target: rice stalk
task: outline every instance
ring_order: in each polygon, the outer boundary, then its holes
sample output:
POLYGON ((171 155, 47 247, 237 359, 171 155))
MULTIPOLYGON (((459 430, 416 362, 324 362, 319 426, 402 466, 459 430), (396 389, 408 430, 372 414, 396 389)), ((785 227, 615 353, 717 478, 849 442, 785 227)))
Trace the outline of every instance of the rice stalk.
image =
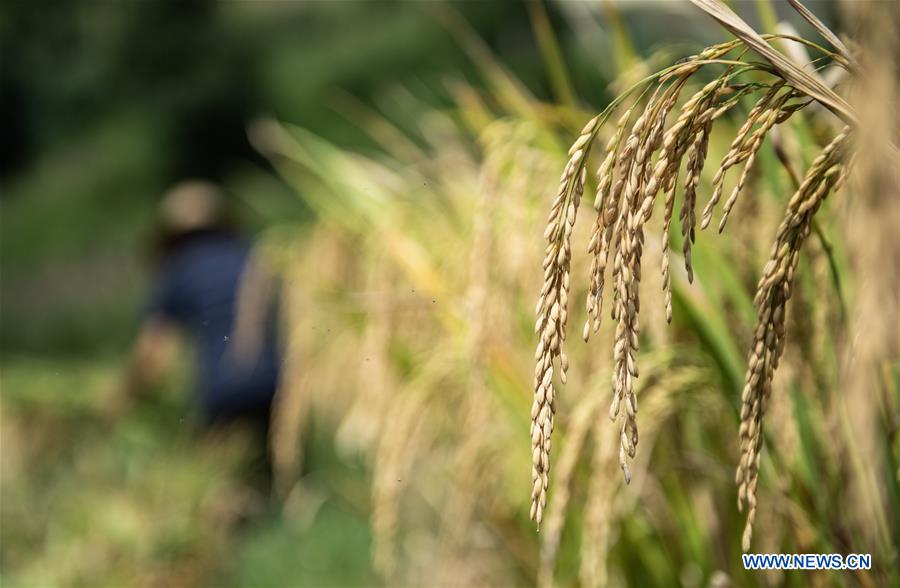
POLYGON ((568 359, 563 350, 568 316, 569 275, 571 253, 571 236, 586 180, 586 160, 595 135, 599 117, 595 117, 585 126, 576 142, 569 151, 570 157, 561 177, 558 192, 550 212, 544 236, 547 242, 544 261, 544 282, 536 308, 538 319, 535 325, 535 332, 541 334, 535 355, 537 363, 534 380, 534 400, 531 412, 532 474, 532 500, 530 516, 539 526, 543 517, 549 483, 551 436, 555 411, 554 362, 556 362, 560 381, 565 384, 568 359))
POLYGON ((402 495, 405 490, 413 485, 409 479, 417 456, 425 452, 429 446, 427 424, 421 417, 429 401, 433 381, 440 379, 445 368, 434 362, 424 370, 420 378, 413 382, 404 396, 407 400, 394 409, 391 424, 378 441, 373 469, 371 526, 373 537, 373 562, 376 568, 388 582, 396 582, 401 572, 397 549, 397 541, 400 530, 402 495))
POLYGON ((372 294, 363 305, 367 322, 361 337, 359 354, 363 357, 358 367, 356 386, 367 391, 364 395, 357 395, 338 428, 336 435, 336 446, 345 455, 364 454, 371 449, 389 424, 392 391, 396 389, 396 377, 389 358, 391 337, 396 321, 397 303, 389 292, 395 277, 395 270, 381 255, 371 254, 365 265, 370 268, 364 284, 365 291, 372 294))
MULTIPOLYGON (((473 490, 485 476, 485 468, 491 464, 480 457, 488 450, 489 442, 478 432, 490 429, 491 416, 495 411, 487 387, 486 346, 490 323, 489 308, 491 284, 490 270, 495 258, 495 219, 498 200, 502 195, 499 177, 503 165, 510 156, 510 148, 504 148, 502 140, 506 138, 505 128, 496 132, 489 128, 484 133, 487 157, 482 165, 474 212, 471 247, 469 254, 469 271, 465 295, 466 334, 465 347, 466 362, 469 368, 463 401, 461 430, 463 434, 455 458, 454 471, 458 472, 443 514, 442 557, 452 562, 464 561, 467 550, 466 537, 477 502, 473 490)), ((441 582, 460 583, 457 566, 445 565, 446 575, 441 582)))
MULTIPOLYGON (((578 573, 581 584, 585 586, 602 586, 621 583, 609 579, 608 559, 616 522, 640 500, 642 491, 638 486, 625 505, 615 500, 622 488, 613 482, 612 469, 617 461, 620 447, 615 433, 595 423, 591 433, 593 437, 593 454, 591 460, 591 475, 586 493, 589 497, 582 525, 581 563, 578 573)), ((693 368, 678 368, 673 355, 665 354, 658 358, 652 356, 647 376, 641 384, 641 393, 646 396, 644 411, 648 417, 647 422, 646 441, 652 446, 660 431, 665 425, 677 404, 697 376, 693 368)), ((560 506, 554 503, 554 514, 560 506)))
POLYGON ((593 453, 591 463, 592 472, 588 484, 588 494, 591 498, 587 505, 582 525, 582 537, 579 572, 581 583, 586 586, 600 586, 608 584, 608 569, 607 562, 611 531, 617 510, 614 500, 619 490, 613 479, 615 475, 613 469, 617 461, 618 451, 618 440, 614 431, 595 426, 593 433, 593 453))
POLYGON ((541 547, 541 562, 538 581, 538 585, 548 587, 553 585, 554 568, 567 513, 567 508, 571 495, 573 479, 588 436, 599 408, 600 395, 590 394, 584 397, 574 409, 567 433, 567 441, 560 456, 555 497, 555 503, 547 522, 541 547))
POLYGON ((792 294, 794 275, 801 247, 811 231, 812 219, 822 202, 842 179, 846 171, 841 162, 846 152, 850 129, 846 127, 822 152, 811 165, 804 180, 791 199, 775 240, 770 259, 763 271, 754 300, 758 315, 749 357, 747 375, 742 397, 740 436, 741 457, 736 476, 738 487, 738 505, 741 510, 747 508, 747 520, 742 541, 743 550, 749 550, 757 503, 756 496, 763 421, 771 390, 772 378, 784 350, 786 305, 792 294))
MULTIPOLYGON (((900 116, 897 106, 900 95, 900 77, 894 60, 885 57, 897 54, 900 44, 896 32, 900 22, 900 10, 876 4, 859 3, 848 7, 854 26, 859 28, 860 58, 865 72, 848 100, 861 112, 856 163, 849 181, 854 200, 839 220, 848 231, 847 251, 857 287, 850 290, 848 314, 851 319, 848 341, 838 365, 840 390, 837 438, 845 440, 840 458, 852 475, 839 498, 841 512, 850 532, 886 562, 883 571, 896 569, 900 514, 897 486, 900 452, 897 416, 900 412, 898 379, 900 355, 900 299, 897 295, 900 283, 900 157, 889 146, 900 138, 900 116)), ((884 576, 883 584, 892 583, 884 576)))

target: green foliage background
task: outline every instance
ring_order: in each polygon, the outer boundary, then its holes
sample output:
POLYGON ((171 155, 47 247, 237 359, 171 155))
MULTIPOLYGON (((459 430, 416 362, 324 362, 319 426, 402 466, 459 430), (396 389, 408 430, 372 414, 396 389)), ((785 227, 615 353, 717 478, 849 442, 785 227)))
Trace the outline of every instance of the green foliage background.
MULTIPOLYGON (((101 417, 138 320, 152 270, 147 248, 157 199, 170 184, 187 176, 207 177, 222 183, 243 225, 253 233, 285 221, 302 225, 310 213, 246 140, 246 126, 262 114, 297 123, 350 148, 373 152, 378 148, 347 119, 346 103, 392 110, 392 91, 409 90, 439 106, 448 102, 442 79, 448 74, 475 77, 474 68, 425 2, 220 2, 199 0, 190 2, 67 3, 53 8, 29 2, 9 2, 0 7, 0 88, 4 114, 0 168, 0 371, 2 448, 0 581, 5 585, 81 585, 147 583, 265 585, 359 585, 372 583, 364 490, 324 502, 311 528, 273 514, 235 537, 221 537, 201 503, 231 485, 239 455, 197 455, 185 406, 190 377, 183 373, 110 432, 101 417)), ((537 89, 545 83, 523 5, 456 3, 455 9, 537 89)), ((308 464, 323 485, 364 489, 366 472, 329 457, 330 437, 324 433, 308 464)))

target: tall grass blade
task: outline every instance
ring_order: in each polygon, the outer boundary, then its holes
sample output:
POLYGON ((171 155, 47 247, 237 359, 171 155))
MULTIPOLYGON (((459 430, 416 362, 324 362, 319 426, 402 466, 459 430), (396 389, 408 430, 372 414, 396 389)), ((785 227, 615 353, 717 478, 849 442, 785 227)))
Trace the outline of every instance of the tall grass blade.
POLYGON ((774 67, 775 71, 794 86, 823 105, 848 124, 857 125, 858 119, 851 106, 842 98, 816 78, 801 69, 790 60, 771 46, 751 27, 735 13, 719 0, 690 0, 694 4, 713 18, 767 60, 774 67))
POLYGON ((855 59, 846 46, 837 36, 808 9, 798 0, 788 0, 792 7, 832 45, 849 63, 855 65, 855 59))
POLYGON ((549 20, 543 0, 530 0, 527 4, 532 25, 539 48, 556 97, 561 104, 570 108, 575 108, 577 104, 576 96, 566 64, 561 52, 556 36, 549 20))

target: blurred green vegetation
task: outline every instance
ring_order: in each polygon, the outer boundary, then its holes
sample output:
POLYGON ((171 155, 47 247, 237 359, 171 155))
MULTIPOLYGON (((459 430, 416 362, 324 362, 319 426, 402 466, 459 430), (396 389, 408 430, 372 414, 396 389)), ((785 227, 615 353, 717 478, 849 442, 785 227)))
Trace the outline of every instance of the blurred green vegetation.
POLYGON ((190 426, 173 427, 173 423, 190 423, 183 406, 184 375, 173 378, 167 387, 141 404, 122 422, 110 429, 101 416, 121 360, 113 356, 87 359, 17 359, 0 364, 3 376, 3 402, 0 420, 3 452, 0 511, 3 536, 0 582, 5 586, 92 585, 244 585, 343 586, 372 584, 367 519, 357 497, 349 498, 329 489, 333 483, 353 487, 365 487, 364 471, 334 458, 325 442, 310 442, 308 459, 315 474, 309 477, 306 512, 294 517, 290 506, 282 516, 273 510, 236 529, 227 525, 229 508, 242 499, 240 480, 247 458, 244 447, 231 438, 213 446, 200 444, 190 426))
MULTIPOLYGON (((236 536, 222 535, 206 505, 233 482, 240 459, 226 452, 199 454, 189 426, 172 431, 185 413, 187 378, 176 378, 158 400, 144 404, 111 430, 101 417, 138 320, 152 269, 147 249, 157 198, 172 182, 195 175, 222 182, 244 227, 254 232, 280 222, 303 223, 310 214, 249 144, 245 127, 263 114, 298 123, 350 147, 373 152, 376 148, 339 107, 351 100, 400 115, 391 93, 408 88, 438 107, 448 102, 444 76, 474 77, 474 69, 435 15, 443 6, 415 2, 200 2, 72 3, 53 8, 21 1, 0 6, 0 95, 6 120, 0 142, 0 384, 2 391, 2 540, 0 582, 4 585, 83 585, 144 583, 246 585, 371 585, 367 515, 359 499, 339 500, 331 489, 312 522, 269 514, 236 536)), ((488 2, 452 5, 486 41, 538 89, 544 84, 524 7, 488 2)), ((364 473, 327 456, 328 440, 310 449, 325 455, 308 457, 309 486, 328 488, 336 475, 345 487, 365 488, 364 473)))
MULTIPOLYGON (((436 16, 445 5, 411 2, 286 2, 260 3, 199 1, 186 4, 150 2, 132 4, 74 3, 50 12, 30 3, 13 2, 0 9, 0 92, 9 126, 4 128, 0 183, 0 260, 3 276, 0 304, 0 352, 82 354, 121 348, 134 328, 134 311, 140 304, 147 267, 144 245, 151 227, 156 199, 172 182, 195 175, 222 182, 248 228, 258 229, 278 220, 305 218, 305 210, 272 175, 246 138, 246 125, 263 114, 300 124, 345 146, 371 150, 376 147, 340 110, 341 99, 349 96, 398 115, 390 90, 405 87, 438 106, 447 101, 444 77, 473 75, 472 66, 436 16)), ((524 7, 488 2, 451 5, 536 88, 543 82, 524 7)))

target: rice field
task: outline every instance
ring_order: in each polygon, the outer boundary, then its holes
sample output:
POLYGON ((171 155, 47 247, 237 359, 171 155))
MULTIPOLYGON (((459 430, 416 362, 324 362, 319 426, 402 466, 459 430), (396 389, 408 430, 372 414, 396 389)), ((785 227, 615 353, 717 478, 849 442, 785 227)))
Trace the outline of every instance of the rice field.
POLYGON ((4 360, 2 409, 4 550, 0 580, 11 585, 191 585, 888 586, 900 583, 900 300, 900 188, 897 171, 896 71, 877 57, 897 48, 897 39, 878 35, 851 47, 807 15, 815 40, 784 33, 753 36, 711 0, 695 0, 725 26, 723 41, 676 60, 666 51, 637 59, 620 45, 612 101, 577 95, 541 9, 530 8, 558 99, 540 99, 451 14, 442 15, 480 76, 477 84, 452 75, 444 81, 449 103, 439 106, 397 87, 381 112, 347 97, 335 106, 377 149, 352 151, 306 128, 267 116, 248 125, 249 140, 314 220, 279 219, 263 231, 256 254, 279 281, 285 365, 270 437, 276 499, 246 531, 234 513, 248 507, 232 483, 245 458, 239 443, 197 447, 189 434, 162 442, 163 423, 178 413, 178 381, 107 438, 103 392, 112 384, 115 360, 42 366, 20 357, 4 360), (745 571, 744 553, 871 553, 871 571, 745 571), (781 63, 783 47, 806 56, 807 63, 781 63), (31 385, 39 381, 66 402, 50 402, 31 385), (67 398, 67 386, 93 392, 67 398), (774 58, 757 44, 781 48, 774 58))

